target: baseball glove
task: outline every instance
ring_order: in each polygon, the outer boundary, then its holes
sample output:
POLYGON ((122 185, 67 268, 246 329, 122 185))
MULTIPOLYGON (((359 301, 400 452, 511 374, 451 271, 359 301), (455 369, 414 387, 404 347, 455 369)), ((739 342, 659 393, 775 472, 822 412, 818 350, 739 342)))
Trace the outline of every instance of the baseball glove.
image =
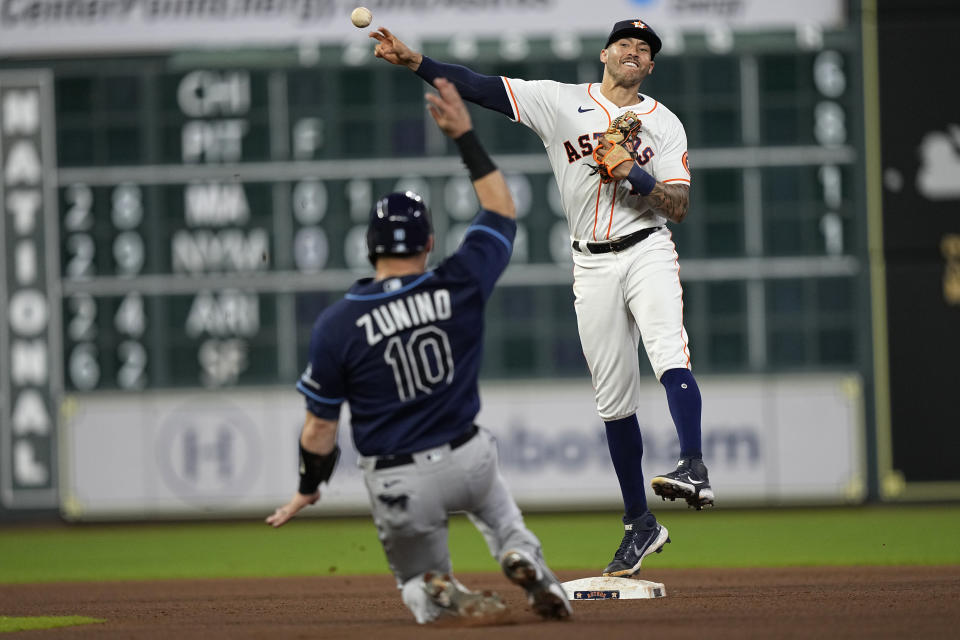
POLYGON ((627 111, 613 120, 601 139, 601 144, 595 148, 592 155, 597 164, 596 166, 591 165, 593 171, 590 175, 599 174, 603 184, 615 181, 611 174, 614 168, 625 162, 634 160, 636 156, 634 149, 638 138, 642 123, 636 114, 632 111, 627 111))

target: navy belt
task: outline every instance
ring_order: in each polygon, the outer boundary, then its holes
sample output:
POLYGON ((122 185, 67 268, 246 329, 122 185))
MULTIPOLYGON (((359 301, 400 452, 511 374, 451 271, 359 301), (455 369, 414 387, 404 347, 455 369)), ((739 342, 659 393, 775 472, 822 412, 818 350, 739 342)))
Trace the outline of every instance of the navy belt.
MULTIPOLYGON (((380 470, 413 463, 414 461, 413 454, 400 454, 398 455, 381 456, 377 458, 374 468, 376 470, 380 470)), ((456 449, 465 444, 475 436, 479 430, 478 426, 474 424, 466 432, 452 440, 448 443, 451 449, 456 449)))
POLYGON ((573 241, 572 245, 573 249, 583 253, 596 254, 600 254, 610 252, 620 252, 642 241, 655 232, 663 228, 661 225, 657 227, 646 228, 619 238, 607 241, 582 243, 579 241, 573 241), (580 247, 585 246, 586 252, 580 247))

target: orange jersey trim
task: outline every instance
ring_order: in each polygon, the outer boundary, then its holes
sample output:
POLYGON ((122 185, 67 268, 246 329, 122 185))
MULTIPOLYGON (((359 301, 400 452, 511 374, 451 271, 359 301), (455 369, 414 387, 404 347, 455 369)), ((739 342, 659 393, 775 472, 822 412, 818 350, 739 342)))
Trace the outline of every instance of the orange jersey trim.
POLYGON ((608 128, 612 120, 609 111, 598 101, 596 97, 593 96, 591 90, 593 83, 589 83, 587 88, 588 94, 593 101, 602 109, 607 116, 608 120, 608 128))
POLYGON ((605 239, 609 239, 612 228, 612 224, 615 205, 616 198, 617 194, 617 185, 620 183, 617 181, 614 186, 610 212, 609 217, 608 229, 606 235, 605 239))
MULTIPOLYGON (((599 201, 603 183, 601 182, 598 186, 597 197, 595 207, 595 217, 592 235, 593 240, 596 240, 596 228, 598 223, 599 211, 599 201)), ((609 111, 592 94, 591 90, 594 83, 589 83, 587 90, 589 97, 601 108, 608 118, 608 128, 612 120, 609 111)), ((608 226, 607 238, 609 238, 610 228, 612 225, 612 217, 613 205, 611 208, 611 215, 610 226, 608 226)), ((614 202, 616 195, 614 191, 614 202)))
POLYGON ((642 113, 637 113, 638 117, 640 115, 648 115, 654 111, 660 103, 658 101, 654 99, 654 105, 649 111, 642 113))
POLYGON ((680 178, 676 178, 674 179, 670 179, 664 180, 661 182, 666 183, 677 182, 681 182, 689 184, 690 183, 690 179, 680 178))
POLYGON ((596 241, 596 227, 598 222, 599 204, 600 196, 603 184, 602 181, 598 186, 597 192, 597 196, 595 206, 595 217, 592 234, 592 239, 596 241))
POLYGON ((505 76, 501 76, 506 84, 514 109, 516 116, 516 121, 520 123, 520 115, 518 105, 516 99, 509 81, 505 76))

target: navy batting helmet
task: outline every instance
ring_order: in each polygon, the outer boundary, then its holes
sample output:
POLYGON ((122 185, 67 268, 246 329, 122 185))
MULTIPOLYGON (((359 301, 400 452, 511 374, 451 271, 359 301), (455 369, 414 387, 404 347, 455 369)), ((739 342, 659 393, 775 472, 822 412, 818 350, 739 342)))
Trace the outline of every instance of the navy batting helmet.
POLYGON ((418 254, 426 249, 432 230, 429 211, 421 196, 411 191, 401 193, 395 192, 381 197, 372 207, 366 236, 369 260, 374 264, 379 256, 405 256, 418 254))

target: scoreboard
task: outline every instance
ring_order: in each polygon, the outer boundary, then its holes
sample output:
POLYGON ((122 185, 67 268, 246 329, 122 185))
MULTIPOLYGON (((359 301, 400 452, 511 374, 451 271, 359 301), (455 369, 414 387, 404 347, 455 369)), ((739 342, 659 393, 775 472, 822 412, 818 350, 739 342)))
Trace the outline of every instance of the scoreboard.
MULTIPOLYGON (((179 386, 281 383, 295 378, 314 313, 368 270, 362 236, 369 206, 385 191, 407 188, 423 193, 434 210, 442 254, 452 250, 476 209, 469 180, 445 139, 431 128, 421 102, 426 86, 411 74, 382 64, 323 68, 235 68, 224 55, 219 67, 163 58, 62 63, 35 73, 37 117, 47 113, 48 165, 49 205, 58 211, 49 224, 48 267, 58 272, 65 389, 81 391, 179 386)), ((800 275, 850 276, 859 271, 850 256, 858 249, 852 171, 856 95, 846 80, 856 64, 844 50, 658 60, 657 72, 644 89, 673 108, 687 125, 696 184, 690 226, 675 229, 684 262, 693 262, 693 280, 727 280, 708 273, 722 264, 736 280, 752 275, 744 256, 802 258, 800 275)), ((563 289, 570 280, 568 237, 554 182, 535 135, 499 116, 477 113, 478 125, 507 174, 520 208, 520 239, 506 286, 563 289)), ((510 75, 567 79, 599 72, 599 66, 533 60, 519 64, 491 59, 476 66, 510 75)), ((538 374, 535 360, 498 366, 497 375, 538 374)), ((534 301, 528 316, 572 315, 563 302, 552 308, 534 301)), ((11 146, 6 175, 17 177, 24 161, 11 146)), ((19 91, 6 79, 9 113, 17 114, 19 91)), ((8 186, 8 209, 25 206, 25 196, 8 186)), ((733 357, 730 366, 749 369, 751 362, 733 357)), ((798 354, 800 363, 817 364, 819 357, 798 354)))
MULTIPOLYGON (((1 397, 15 488, 50 487, 57 412, 64 394, 185 388, 292 385, 304 363, 311 325, 319 312, 368 271, 363 232, 370 205, 384 192, 412 188, 430 203, 438 239, 437 260, 454 249, 478 207, 465 169, 424 108, 425 83, 411 73, 375 60, 366 42, 363 47, 326 45, 311 51, 280 49, 190 51, 126 57, 0 60, 0 200, 4 208, 0 284, 5 311, 0 321, 1 397)), ((665 49, 643 90, 675 111, 687 129, 693 183, 689 219, 673 229, 681 260, 686 323, 698 372, 747 373, 869 370, 869 340, 859 329, 869 323, 862 183, 862 139, 859 37, 854 29, 691 35, 665 49)), ((572 304, 569 238, 553 177, 536 134, 497 115, 473 108, 475 125, 507 178, 518 205, 518 237, 512 262, 489 306, 485 378, 586 377, 572 304)), ((463 62, 483 73, 574 82, 599 80, 601 35, 561 48, 549 40, 530 40, 518 56, 515 40, 484 39, 468 52, 454 43, 426 41, 423 51, 437 59, 463 62)))

